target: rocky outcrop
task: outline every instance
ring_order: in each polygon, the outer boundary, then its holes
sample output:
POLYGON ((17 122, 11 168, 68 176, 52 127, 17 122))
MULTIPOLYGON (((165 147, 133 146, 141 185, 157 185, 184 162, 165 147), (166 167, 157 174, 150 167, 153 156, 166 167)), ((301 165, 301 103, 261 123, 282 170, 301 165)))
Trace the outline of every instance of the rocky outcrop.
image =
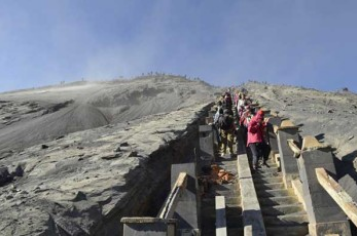
POLYGON ((10 181, 11 181, 12 178, 8 170, 8 168, 3 166, 4 167, 0 167, 0 186, 4 185, 5 184, 10 181))

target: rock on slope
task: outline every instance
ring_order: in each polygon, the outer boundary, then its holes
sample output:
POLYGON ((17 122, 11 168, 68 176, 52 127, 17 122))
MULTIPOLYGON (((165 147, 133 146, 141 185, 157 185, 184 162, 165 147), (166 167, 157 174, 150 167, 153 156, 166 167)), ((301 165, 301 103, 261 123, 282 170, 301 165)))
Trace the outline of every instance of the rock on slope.
POLYGON ((1 171, 10 183, 1 183, 0 231, 2 235, 120 235, 120 217, 147 213, 152 208, 157 208, 160 200, 160 192, 165 185, 171 163, 179 162, 184 152, 192 149, 192 136, 196 135, 196 122, 201 113, 212 100, 213 88, 201 82, 172 77, 170 78, 145 78, 129 81, 119 81, 94 83, 84 82, 62 86, 0 94, 0 119, 2 123, 0 127, 0 165, 5 171, 1 171))

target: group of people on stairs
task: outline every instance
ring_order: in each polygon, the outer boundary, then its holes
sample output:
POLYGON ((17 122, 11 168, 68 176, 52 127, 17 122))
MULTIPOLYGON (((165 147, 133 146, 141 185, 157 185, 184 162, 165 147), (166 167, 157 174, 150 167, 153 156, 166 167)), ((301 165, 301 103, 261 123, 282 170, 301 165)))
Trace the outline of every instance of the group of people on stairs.
POLYGON ((262 159, 262 162, 265 166, 270 152, 270 147, 265 136, 265 129, 267 125, 264 121, 264 110, 258 110, 257 112, 253 104, 253 100, 248 96, 248 92, 245 88, 240 91, 235 91, 233 100, 230 91, 225 92, 217 101, 217 109, 212 124, 217 134, 217 138, 219 145, 219 151, 221 156, 234 155, 233 150, 233 146, 237 139, 236 138, 238 131, 243 135, 243 139, 252 154, 252 166, 255 171, 259 166, 259 159, 262 159))

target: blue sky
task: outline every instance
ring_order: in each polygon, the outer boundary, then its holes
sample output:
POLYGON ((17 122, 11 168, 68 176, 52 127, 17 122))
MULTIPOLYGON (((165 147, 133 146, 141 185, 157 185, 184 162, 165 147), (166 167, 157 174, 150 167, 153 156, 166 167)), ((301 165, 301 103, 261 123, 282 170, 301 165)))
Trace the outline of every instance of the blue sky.
POLYGON ((214 85, 230 86, 249 80, 265 81, 269 83, 299 85, 325 90, 337 90, 345 86, 357 93, 357 0, 351 0, 267 0, 263 1, 251 0, 117 0, 30 0, 1 0, 0 5, 0 91, 6 91, 79 80, 83 78, 88 79, 112 79, 121 76, 130 77, 154 71, 198 77, 214 85))

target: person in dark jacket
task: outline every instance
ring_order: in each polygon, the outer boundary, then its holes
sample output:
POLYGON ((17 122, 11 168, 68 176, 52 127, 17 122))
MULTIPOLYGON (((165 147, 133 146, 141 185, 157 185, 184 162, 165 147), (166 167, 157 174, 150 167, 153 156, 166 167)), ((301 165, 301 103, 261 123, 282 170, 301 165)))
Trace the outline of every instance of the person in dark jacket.
POLYGON ((218 122, 220 130, 221 142, 221 150, 220 152, 222 157, 226 155, 227 154, 227 150, 228 148, 228 153, 229 155, 233 155, 233 145, 235 133, 235 128, 233 115, 231 110, 226 109, 222 112, 225 114, 219 118, 218 122))
POLYGON ((225 109, 232 111, 232 101, 231 94, 228 92, 227 91, 224 95, 224 97, 222 103, 222 107, 225 111, 225 109))

